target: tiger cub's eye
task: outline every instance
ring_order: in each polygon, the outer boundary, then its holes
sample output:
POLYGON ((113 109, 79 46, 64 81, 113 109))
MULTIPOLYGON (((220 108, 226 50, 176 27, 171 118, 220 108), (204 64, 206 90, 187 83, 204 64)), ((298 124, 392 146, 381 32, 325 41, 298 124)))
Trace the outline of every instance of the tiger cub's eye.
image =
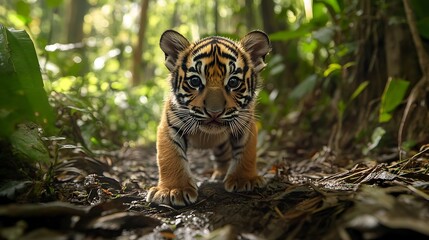
POLYGON ((201 79, 199 77, 195 76, 194 76, 190 78, 189 81, 190 86, 194 88, 199 88, 201 85, 201 79))
POLYGON ((240 84, 240 82, 238 78, 237 77, 234 77, 230 78, 227 84, 228 87, 232 89, 237 88, 240 84))

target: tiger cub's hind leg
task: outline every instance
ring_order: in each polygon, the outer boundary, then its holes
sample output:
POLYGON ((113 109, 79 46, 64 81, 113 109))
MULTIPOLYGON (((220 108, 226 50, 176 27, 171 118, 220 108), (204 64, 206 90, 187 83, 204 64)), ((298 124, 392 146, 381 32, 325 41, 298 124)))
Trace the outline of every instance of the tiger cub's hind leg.
POLYGON ((230 161, 232 157, 232 151, 230 142, 227 140, 213 149, 211 159, 213 160, 214 164, 214 171, 211 178, 213 180, 223 180, 228 170, 230 161))

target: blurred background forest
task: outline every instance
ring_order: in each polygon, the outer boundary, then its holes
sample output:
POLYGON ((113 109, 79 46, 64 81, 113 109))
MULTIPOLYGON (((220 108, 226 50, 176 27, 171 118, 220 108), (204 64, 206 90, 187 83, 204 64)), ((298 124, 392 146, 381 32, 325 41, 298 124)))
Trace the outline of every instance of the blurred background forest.
POLYGON ((268 33, 274 49, 269 57, 259 101, 260 149, 320 150, 324 145, 326 150, 339 156, 343 153, 366 155, 388 148, 401 149, 407 151, 428 142, 429 131, 427 70, 423 69, 421 58, 425 59, 429 36, 429 1, 412 0, 410 7, 417 32, 412 36, 402 0, 253 0, 228 1, 144 0, 140 1, 122 0, 4 0, 0 7, 0 22, 8 28, 25 29, 34 41, 46 90, 57 115, 58 136, 63 136, 89 149, 118 149, 126 146, 153 145, 164 94, 169 91, 167 80, 168 72, 163 63, 164 56, 158 46, 160 34, 167 29, 173 28, 193 40, 216 34, 238 39, 252 29, 262 29, 268 33), (415 36, 422 45, 415 45, 415 36))

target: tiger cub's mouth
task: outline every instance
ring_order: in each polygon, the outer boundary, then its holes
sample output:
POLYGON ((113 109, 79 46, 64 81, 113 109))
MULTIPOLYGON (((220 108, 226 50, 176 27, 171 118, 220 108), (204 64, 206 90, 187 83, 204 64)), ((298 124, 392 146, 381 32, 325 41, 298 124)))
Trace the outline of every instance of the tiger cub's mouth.
POLYGON ((207 121, 203 122, 204 125, 213 126, 225 126, 225 123, 217 119, 211 119, 209 120, 205 120, 207 121))
POLYGON ((208 124, 210 125, 200 125, 199 128, 200 131, 207 134, 218 135, 216 134, 226 133, 226 132, 228 128, 226 126, 222 125, 208 124))
POLYGON ((199 128, 202 132, 210 134, 218 134, 224 132, 228 129, 228 124, 225 122, 221 120, 217 119, 210 119, 203 121, 199 126, 199 128))

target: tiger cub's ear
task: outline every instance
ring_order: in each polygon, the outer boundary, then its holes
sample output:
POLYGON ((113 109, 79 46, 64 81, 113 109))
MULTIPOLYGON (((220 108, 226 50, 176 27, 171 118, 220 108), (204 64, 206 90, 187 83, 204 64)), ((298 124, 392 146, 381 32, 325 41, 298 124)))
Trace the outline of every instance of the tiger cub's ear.
POLYGON ((177 32, 173 30, 166 30, 162 35, 160 39, 160 47, 165 54, 165 64, 169 71, 173 71, 176 64, 176 62, 180 52, 187 48, 190 44, 189 42, 184 36, 177 32))
POLYGON ((257 30, 250 32, 243 37, 240 41, 241 44, 245 50, 250 56, 256 72, 260 72, 266 65, 264 61, 266 55, 270 52, 271 48, 271 44, 269 38, 264 32, 257 30))

